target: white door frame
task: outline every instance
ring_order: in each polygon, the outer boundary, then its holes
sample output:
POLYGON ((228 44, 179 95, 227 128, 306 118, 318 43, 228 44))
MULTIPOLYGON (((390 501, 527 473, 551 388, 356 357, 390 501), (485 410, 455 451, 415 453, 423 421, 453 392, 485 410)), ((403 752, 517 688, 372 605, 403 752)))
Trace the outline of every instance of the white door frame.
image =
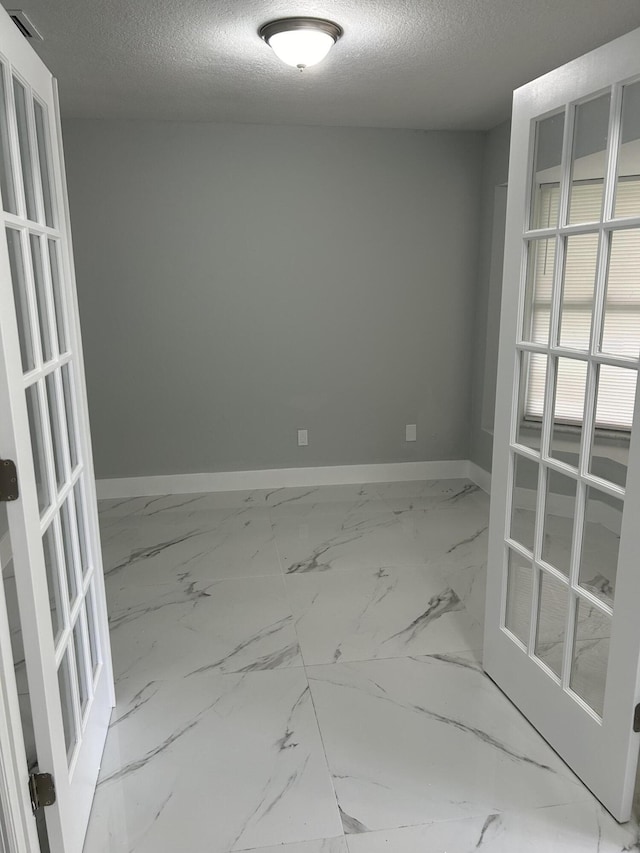
MULTIPOLYGON (((525 653, 509 636, 504 626, 506 595, 505 539, 509 529, 512 427, 517 418, 517 399, 513 400, 516 385, 518 328, 526 274, 523 236, 528 216, 535 122, 562 107, 610 89, 612 84, 640 77, 640 28, 518 89, 514 94, 501 320, 494 442, 484 659, 486 671, 620 822, 630 818, 640 738, 632 729, 634 710, 640 699, 640 574, 637 570, 640 539, 640 401, 636 398, 622 526, 607 682, 602 721, 579 706, 568 693, 566 679, 561 686, 555 683, 530 651, 525 653)), ((614 160, 610 155, 608 171, 610 187, 614 160)), ((580 473, 583 482, 591 482, 584 466, 580 473)), ((610 150, 617 151, 617 136, 609 141, 610 150)), ((613 101, 620 96, 620 88, 615 88, 613 101)), ((640 217, 625 222, 640 225, 640 217)), ((583 226, 574 226, 576 232, 588 230, 583 226)), ((537 456, 524 449, 523 456, 537 456)))
MULTIPOLYGON (((22 727, 4 590, 4 584, 0 582, 0 846, 5 845, 8 853, 39 853, 40 849, 35 823, 28 794, 29 775, 22 727)), ((8 533, 0 539, 0 577, 11 558, 9 538, 8 533)))

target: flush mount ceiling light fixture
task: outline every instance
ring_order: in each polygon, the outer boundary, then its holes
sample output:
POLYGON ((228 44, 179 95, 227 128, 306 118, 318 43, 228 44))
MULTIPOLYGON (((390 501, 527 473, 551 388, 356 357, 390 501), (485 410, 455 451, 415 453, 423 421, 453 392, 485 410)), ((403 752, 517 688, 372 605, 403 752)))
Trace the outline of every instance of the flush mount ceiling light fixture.
POLYGON ((277 56, 285 63, 301 70, 318 63, 325 58, 331 48, 343 34, 342 28, 329 20, 303 17, 297 17, 271 21, 260 28, 259 35, 274 51, 277 56))

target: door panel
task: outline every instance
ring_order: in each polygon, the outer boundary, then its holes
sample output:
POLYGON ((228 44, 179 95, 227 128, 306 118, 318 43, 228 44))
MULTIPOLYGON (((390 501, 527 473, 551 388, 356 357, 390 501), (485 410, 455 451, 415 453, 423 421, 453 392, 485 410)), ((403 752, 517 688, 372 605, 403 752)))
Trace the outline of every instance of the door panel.
POLYGON ((640 144, 640 29, 516 91, 514 99, 496 413, 484 668, 619 820, 629 819, 640 737, 633 730, 634 709, 640 700, 640 576, 636 569, 640 545, 640 417, 637 404, 638 354, 640 350, 640 144))
POLYGON ((39 853, 40 849, 35 822, 28 794, 28 778, 30 758, 35 752, 28 696, 24 689, 24 656, 19 625, 16 588, 6 505, 0 502, 0 849, 5 853, 39 853))
POLYGON ((0 455, 17 461, 21 498, 7 507, 39 770, 54 774, 58 802, 45 810, 51 853, 81 853, 113 700, 113 690, 92 462, 62 158, 55 82, 4 12, 0 11, 0 60, 4 85, 0 106, 0 146, 2 150, 3 233, 0 242, 0 297, 3 308, 0 317, 0 407, 9 414, 0 427, 0 455))

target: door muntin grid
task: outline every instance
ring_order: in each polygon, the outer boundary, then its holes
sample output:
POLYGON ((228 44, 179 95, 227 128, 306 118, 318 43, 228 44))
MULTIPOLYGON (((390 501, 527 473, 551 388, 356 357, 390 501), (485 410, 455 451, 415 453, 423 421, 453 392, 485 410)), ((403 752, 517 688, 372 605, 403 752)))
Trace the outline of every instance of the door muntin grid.
POLYGON ((82 742, 83 729, 89 716, 102 665, 94 576, 96 563, 87 526, 86 471, 82 457, 74 370, 75 354, 70 341, 61 248, 62 234, 57 228, 56 195, 51 160, 51 126, 46 107, 0 55, 0 153, 2 157, 0 189, 8 243, 22 354, 23 379, 39 494, 40 530, 43 543, 63 726, 70 776, 82 742))
MULTIPOLYGON (((601 431, 598 425, 599 389, 607 372, 622 371, 634 393, 639 361, 626 355, 640 345, 640 336, 620 355, 602 349, 612 245, 631 229, 640 227, 640 213, 627 203, 624 221, 620 215, 621 153, 630 140, 620 133, 621 115, 630 126, 630 103, 640 108, 639 82, 616 86, 532 122, 529 217, 523 236, 522 278, 513 394, 501 629, 592 717, 602 720, 610 635, 615 599, 617 547, 625 496, 625 476, 621 470, 597 464, 601 431), (590 296, 578 308, 591 314, 579 336, 567 340, 566 300, 572 286, 580 283, 581 266, 569 260, 574 253, 592 280, 584 285, 590 296), (543 388, 541 410, 533 414, 528 409, 533 381, 543 388), (570 420, 556 405, 577 387, 570 420), (573 191, 576 184, 590 177, 601 184, 573 191), (588 142, 588 115, 596 117, 592 142, 588 142), (589 176, 584 158, 597 172, 589 176), (601 549, 594 562, 595 542, 601 549), (584 207, 575 205, 581 193, 584 207), (554 182, 554 198, 548 190, 554 182), (513 524, 519 514, 520 526, 513 524)), ((612 436, 628 449, 629 435, 612 436)))

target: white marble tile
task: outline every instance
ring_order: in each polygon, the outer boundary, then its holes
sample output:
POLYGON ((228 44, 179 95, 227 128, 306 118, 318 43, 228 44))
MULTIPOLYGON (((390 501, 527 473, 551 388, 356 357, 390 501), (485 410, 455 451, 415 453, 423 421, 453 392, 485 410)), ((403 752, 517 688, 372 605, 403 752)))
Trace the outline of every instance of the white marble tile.
POLYGON ((169 512, 152 519, 140 519, 134 543, 128 555, 118 563, 112 561, 107 571, 110 575, 127 570, 136 583, 153 584, 171 582, 186 571, 191 577, 204 580, 281 574, 281 566, 267 510, 244 510, 240 513, 211 510, 184 517, 169 512))
POLYGON ((494 811, 515 810, 581 801, 591 797, 587 790, 467 655, 440 655, 425 658, 383 660, 307 667, 313 698, 346 832, 353 833, 473 816, 486 816, 494 811))
MULTIPOLYGON (((124 850, 130 853, 222 853, 340 836, 342 831, 304 671, 297 669, 239 675, 202 674, 198 677, 153 683, 130 705, 119 707, 119 719, 111 726, 84 853, 113 853, 124 850)), ((308 851, 334 853, 333 847, 324 845, 308 851)))
POLYGON ((369 514, 389 513, 389 508, 378 495, 375 486, 368 485, 327 486, 303 489, 284 489, 272 494, 268 500, 271 516, 274 522, 289 516, 303 517, 327 514, 336 515, 358 514, 362 516, 369 514))
POLYGON ((254 508, 265 507, 268 491, 256 490, 250 491, 213 492, 162 495, 102 500, 98 501, 98 508, 101 518, 121 517, 151 517, 167 511, 187 514, 196 510, 254 508))
POLYGON ((448 548, 445 552, 434 556, 432 565, 437 571, 437 575, 445 583, 452 588, 464 604, 467 611, 480 625, 484 624, 488 535, 488 528, 483 525, 488 523, 488 517, 478 515, 478 533, 467 538, 448 548))
POLYGON ((420 826, 404 827, 348 836, 348 853, 444 853, 468 853, 480 849, 485 853, 617 853, 640 849, 640 838, 636 825, 620 826, 595 802, 555 806, 519 812, 495 813, 463 820, 438 822, 420 826))
POLYGON ((288 596, 296 621, 296 630, 305 664, 314 664, 416 655, 482 648, 482 628, 469 615, 457 594, 437 577, 429 567, 375 568, 288 575, 285 581, 288 596))
POLYGON ((101 550, 103 562, 103 569, 106 573, 119 566, 125 565, 129 562, 131 554, 138 537, 138 531, 136 527, 125 524, 120 520, 116 520, 116 523, 105 526, 101 519, 100 526, 101 550))
POLYGON ((311 513, 307 516, 291 515, 275 521, 273 528, 278 549, 285 574, 295 574, 349 568, 377 568, 384 565, 424 565, 427 561, 424 547, 406 535, 401 525, 391 512, 377 510, 373 512, 350 512, 346 514, 335 515, 324 512, 311 513))
POLYGON ((113 518, 122 518, 134 512, 144 501, 148 500, 148 498, 115 498, 113 499, 102 499, 97 501, 98 510, 101 520, 113 518))
POLYGON ((317 505, 322 504, 343 504, 360 502, 368 498, 379 500, 375 485, 347 485, 324 486, 281 487, 270 489, 244 490, 144 497, 99 501, 99 511, 106 516, 153 515, 163 511, 169 511, 187 513, 201 510, 263 508, 286 511, 290 507, 297 504, 317 505))
POLYGON ((194 581, 187 576, 177 586, 167 584, 154 587, 127 583, 115 590, 112 582, 107 586, 112 647, 117 693, 122 697, 136 692, 149 681, 185 675, 202 670, 216 670, 222 672, 245 672, 302 665, 293 619, 281 577, 269 577, 207 582, 194 581))
POLYGON ((464 485, 448 499, 426 506, 421 509, 400 509, 394 513, 405 535, 428 556, 430 561, 436 563, 482 537, 488 528, 489 500, 488 496, 476 487, 471 485, 464 485))
MULTIPOLYGON (((118 700, 85 853, 232 853, 470 853, 478 848, 496 853, 615 853, 640 847, 635 827, 620 828, 480 670, 489 498, 467 480, 284 489, 156 497, 100 502, 118 700), (305 692, 305 661, 312 690, 305 692)), ((585 694, 598 684, 608 633, 596 611, 580 617, 578 668, 585 694)), ((549 621, 542 653, 551 664, 560 651, 562 636, 549 621)), ((587 579, 593 588, 601 582, 592 572, 587 579)))
POLYGON ((338 838, 322 839, 313 841, 290 844, 279 844, 275 846, 257 848, 253 848, 249 851, 242 851, 242 853, 348 853, 346 841, 343 836, 338 838))
POLYGON ((454 505, 462 500, 467 500, 475 495, 483 494, 479 488, 468 479, 446 479, 444 480, 425 480, 378 484, 376 488, 377 494, 389 508, 396 512, 413 511, 426 511, 440 505, 454 505))

